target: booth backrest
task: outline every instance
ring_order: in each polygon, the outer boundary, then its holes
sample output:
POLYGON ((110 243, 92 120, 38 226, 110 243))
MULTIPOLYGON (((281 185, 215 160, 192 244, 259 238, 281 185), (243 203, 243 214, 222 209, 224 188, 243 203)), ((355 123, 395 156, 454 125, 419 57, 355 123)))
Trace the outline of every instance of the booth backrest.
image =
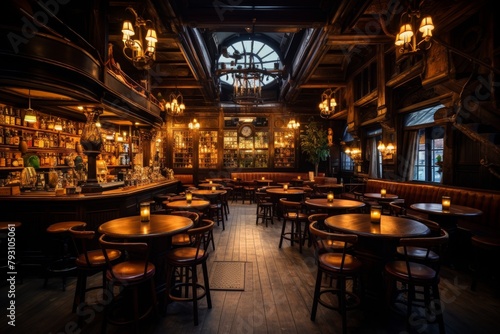
POLYGON ((289 182, 293 179, 295 179, 300 175, 303 180, 309 180, 309 174, 301 172, 231 172, 231 179, 237 178, 243 181, 250 181, 259 180, 263 177, 266 179, 273 180, 273 184, 289 182))
POLYGON ((194 186, 193 174, 175 174, 174 177, 175 179, 179 180, 182 184, 184 186, 194 186))
POLYGON ((387 193, 395 194, 404 199, 406 207, 418 202, 424 202, 441 203, 442 196, 450 196, 453 204, 462 205, 475 208, 481 210, 483 214, 472 219, 474 223, 478 223, 488 230, 493 231, 500 232, 500 192, 488 191, 479 189, 461 188, 449 186, 424 184, 409 182, 401 182, 386 180, 368 179, 366 183, 366 192, 379 192, 383 188, 387 189, 387 193))

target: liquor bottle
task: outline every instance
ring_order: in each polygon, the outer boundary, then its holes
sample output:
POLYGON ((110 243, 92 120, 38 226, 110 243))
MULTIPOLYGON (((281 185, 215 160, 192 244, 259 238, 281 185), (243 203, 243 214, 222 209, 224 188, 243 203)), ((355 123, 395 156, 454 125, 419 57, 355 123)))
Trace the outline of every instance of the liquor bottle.
POLYGON ((4 120, 5 124, 9 125, 10 123, 10 115, 9 108, 10 107, 6 106, 4 108, 4 120))
POLYGON ((20 114, 20 109, 18 108, 16 108, 15 115, 15 125, 20 126, 22 125, 22 122, 20 114))
POLYGON ((10 125, 15 125, 15 116, 14 109, 12 106, 9 108, 10 116, 10 125))
POLYGON ((0 145, 3 144, 4 144, 4 131, 3 127, 0 127, 0 145))
POLYGON ((0 106, 0 124, 5 124, 4 108, 3 106, 0 106))

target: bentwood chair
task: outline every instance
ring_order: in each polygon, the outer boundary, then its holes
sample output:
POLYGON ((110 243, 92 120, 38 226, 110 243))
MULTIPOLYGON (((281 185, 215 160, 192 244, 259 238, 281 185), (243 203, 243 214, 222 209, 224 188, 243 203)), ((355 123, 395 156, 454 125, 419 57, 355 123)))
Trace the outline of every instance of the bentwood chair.
POLYGON ((386 280, 387 302, 390 307, 400 304, 404 305, 406 309, 406 315, 407 331, 410 332, 412 324, 422 324, 422 322, 438 323, 440 334, 445 332, 444 320, 439 289, 440 275, 440 256, 437 262, 430 256, 432 251, 439 255, 443 252, 446 245, 449 239, 449 235, 444 229, 440 229, 439 236, 429 237, 401 238, 398 245, 404 248, 404 259, 391 261, 385 264, 384 272, 386 280), (410 254, 409 247, 418 247, 426 250, 424 258, 417 262, 410 254), (422 312, 413 312, 416 307, 421 307, 422 312), (402 288, 400 290, 397 283, 400 283, 402 288), (423 317, 415 317, 420 314, 423 317))
MULTIPOLYGON (((193 241, 190 235, 184 232, 173 235, 171 239, 172 247, 181 247, 191 245, 193 241)), ((174 215, 181 216, 189 218, 193 221, 193 227, 196 227, 198 225, 200 217, 198 213, 190 211, 173 211, 169 214, 174 215)))
POLYGON ((198 326, 198 300, 206 297, 208 309, 212 309, 208 272, 207 261, 209 254, 208 249, 204 248, 204 242, 214 228, 215 222, 211 220, 203 219, 197 227, 190 228, 187 232, 193 241, 193 245, 171 249, 166 255, 167 271, 167 293, 170 300, 180 302, 192 302, 193 307, 194 325, 198 326), (198 265, 202 267, 203 285, 198 280, 198 265), (173 277, 176 271, 181 273, 178 281, 174 281, 173 277))
MULTIPOLYGON (((96 249, 92 249, 91 244, 95 237, 95 231, 85 230, 83 226, 74 226, 69 229, 77 252, 77 256, 75 261, 77 269, 77 279, 72 311, 76 312, 78 308, 83 307, 86 301, 85 296, 87 292, 97 289, 101 289, 104 291, 106 284, 106 271, 107 265, 105 257, 101 248, 96 249), (87 287, 87 278, 92 275, 101 271, 102 277, 102 285, 87 287)), ((107 256, 111 262, 114 262, 121 257, 121 251, 114 249, 106 249, 107 256)))
POLYGON ((128 326, 133 325, 136 333, 140 332, 139 321, 152 314, 158 315, 155 283, 154 279, 156 268, 154 264, 149 261, 150 246, 146 243, 140 242, 120 242, 108 240, 105 234, 99 237, 99 242, 103 250, 107 265, 106 276, 107 283, 106 294, 108 299, 104 306, 104 311, 101 331, 105 334, 108 323, 120 326, 128 326), (126 255, 117 262, 113 262, 107 254, 112 248, 120 251, 126 255), (146 287, 149 286, 149 296, 140 295, 142 286, 146 287), (114 287, 119 287, 121 291, 119 295, 115 295, 114 287))
MULTIPOLYGON (((322 240, 326 243, 335 244, 344 244, 340 251, 327 250, 318 254, 317 265, 317 275, 314 293, 312 309, 310 319, 315 322, 318 304, 330 309, 338 311, 341 315, 342 333, 347 333, 347 311, 360 305, 361 299, 354 289, 348 292, 347 283, 348 280, 360 280, 362 267, 362 262, 353 255, 349 254, 349 250, 358 240, 358 236, 351 234, 338 234, 315 228, 311 222, 310 229, 312 236, 318 240, 322 240), (334 288, 331 283, 326 286, 322 284, 324 275, 338 282, 334 288), (331 298, 327 298, 327 294, 332 294, 336 297, 337 303, 333 302, 331 298), (350 303, 347 305, 348 295, 350 303)), ((359 286, 356 283, 352 286, 359 286)))

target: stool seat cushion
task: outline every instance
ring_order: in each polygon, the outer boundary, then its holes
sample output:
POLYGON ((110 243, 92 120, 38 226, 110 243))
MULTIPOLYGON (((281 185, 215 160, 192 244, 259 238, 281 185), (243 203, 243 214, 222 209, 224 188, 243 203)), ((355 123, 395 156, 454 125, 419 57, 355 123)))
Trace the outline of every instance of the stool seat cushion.
POLYGON ((208 254, 209 253, 202 249, 198 249, 195 247, 184 247, 176 249, 170 251, 167 255, 167 261, 171 263, 175 263, 179 264, 186 263, 192 263, 197 260, 200 262, 204 261, 208 254))
MULTIPOLYGON (((85 267, 90 265, 92 267, 100 267, 106 265, 106 260, 103 253, 103 250, 99 249, 94 250, 90 250, 85 254, 83 253, 78 256, 75 261, 76 265, 80 267, 85 267), (88 263, 87 261, 88 258, 88 263)), ((109 259, 113 261, 117 259, 121 256, 121 252, 118 250, 107 249, 106 251, 109 259)))
POLYGON ((87 223, 80 221, 65 221, 67 222, 62 222, 51 224, 51 225, 47 227, 47 232, 52 233, 59 233, 68 232, 71 227, 79 227, 77 226, 85 227, 87 223))
POLYGON ((494 236, 473 236, 471 239, 472 245, 473 245, 480 248, 493 250, 494 249, 500 249, 500 237, 494 236))
POLYGON ((349 254, 345 254, 345 258, 342 253, 324 253, 319 255, 319 265, 324 269, 328 271, 332 271, 339 272, 347 274, 354 273, 358 272, 362 266, 362 262, 355 257, 349 254), (342 260, 343 261, 343 268, 342 265, 342 260))
MULTIPOLYGON (((147 268, 145 273, 145 264, 143 261, 130 260, 113 265, 113 272, 115 276, 119 283, 124 284, 132 284, 136 282, 142 282, 146 279, 153 277, 155 273, 155 267, 153 263, 148 263, 147 268)), ((108 281, 114 279, 108 269, 107 276, 108 281)))

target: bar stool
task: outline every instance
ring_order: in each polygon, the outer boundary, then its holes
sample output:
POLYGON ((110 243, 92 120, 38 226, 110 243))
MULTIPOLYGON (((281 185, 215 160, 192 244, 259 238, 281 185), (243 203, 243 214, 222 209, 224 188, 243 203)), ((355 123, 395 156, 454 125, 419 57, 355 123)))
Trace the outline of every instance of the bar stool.
POLYGON ((69 273, 76 271, 75 255, 70 252, 70 247, 71 235, 69 231, 70 227, 85 227, 87 223, 80 221, 67 221, 55 223, 47 227, 46 231, 49 234, 56 245, 55 248, 59 248, 52 250, 51 259, 45 270, 45 276, 44 287, 46 287, 48 282, 49 274, 61 275, 63 284, 62 288, 65 292, 66 284, 66 279, 69 273))
POLYGON ((257 192, 256 191, 255 196, 257 206, 256 211, 256 225, 258 225, 260 219, 262 223, 265 223, 268 228, 268 222, 273 223, 273 207, 274 205, 267 193, 257 192))

